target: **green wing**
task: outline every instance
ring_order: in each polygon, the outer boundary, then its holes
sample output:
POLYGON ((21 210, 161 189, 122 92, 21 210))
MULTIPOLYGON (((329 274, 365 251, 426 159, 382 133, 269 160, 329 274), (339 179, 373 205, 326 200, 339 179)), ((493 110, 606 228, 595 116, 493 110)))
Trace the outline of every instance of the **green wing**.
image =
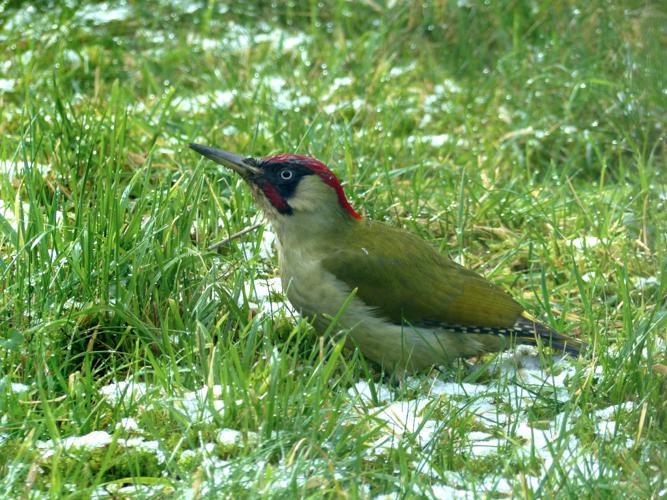
POLYGON ((501 289, 475 273, 462 267, 439 253, 430 245, 413 234, 378 223, 363 223, 328 251, 323 263, 324 268, 352 289, 357 288, 357 296, 384 316, 397 323, 404 320, 415 325, 435 322, 449 324, 494 327, 510 327, 524 309, 501 289))

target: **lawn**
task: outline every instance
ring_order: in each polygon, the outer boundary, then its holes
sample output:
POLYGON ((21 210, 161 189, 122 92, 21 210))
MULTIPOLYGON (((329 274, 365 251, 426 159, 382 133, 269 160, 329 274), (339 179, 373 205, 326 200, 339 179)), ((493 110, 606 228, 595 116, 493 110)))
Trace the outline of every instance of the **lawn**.
POLYGON ((667 496, 667 120, 667 6, 664 2, 543 0, 232 2, 174 0, 99 2, 0 2, 0 318, 0 497, 139 498, 273 497, 434 498, 659 498, 667 496), (272 228, 264 225, 214 248, 215 243, 263 220, 246 187, 233 174, 187 149, 188 142, 208 144, 249 156, 286 152, 313 155, 329 165, 343 181, 352 205, 363 215, 412 230, 455 259, 509 290, 536 318, 592 344, 588 357, 575 359, 544 349, 524 348, 459 362, 394 383, 358 353, 346 353, 340 340, 320 337, 285 301, 278 279, 272 228))

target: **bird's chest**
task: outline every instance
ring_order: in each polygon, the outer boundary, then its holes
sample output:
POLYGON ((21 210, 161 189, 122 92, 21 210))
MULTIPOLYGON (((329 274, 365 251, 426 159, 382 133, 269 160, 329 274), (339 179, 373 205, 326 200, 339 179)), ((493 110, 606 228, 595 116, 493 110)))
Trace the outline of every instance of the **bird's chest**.
POLYGON ((335 315, 347 299, 349 292, 344 285, 322 267, 321 258, 316 253, 297 249, 288 249, 278 247, 281 280, 283 289, 292 305, 298 309, 303 315, 310 316, 335 315))

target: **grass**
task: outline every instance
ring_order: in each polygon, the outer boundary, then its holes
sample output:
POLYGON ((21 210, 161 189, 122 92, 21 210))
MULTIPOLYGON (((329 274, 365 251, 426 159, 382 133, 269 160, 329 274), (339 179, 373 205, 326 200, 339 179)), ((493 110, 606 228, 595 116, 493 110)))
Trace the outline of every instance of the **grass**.
POLYGON ((79 2, 39 6, 0 5, 0 130, 0 493, 4 496, 184 496, 452 496, 515 495, 525 497, 663 497, 667 485, 666 342, 667 338, 667 194, 665 130, 667 83, 664 71, 667 10, 660 2, 400 2, 246 3, 233 4, 165 1, 114 5, 79 2), (306 321, 285 310, 279 292, 270 295, 275 314, 266 314, 257 293, 276 273, 276 261, 262 250, 263 229, 213 252, 206 247, 256 221, 257 209, 242 182, 186 149, 191 140, 257 156, 290 151, 310 154, 329 164, 345 182, 350 201, 365 215, 407 228, 508 289, 535 315, 594 344, 591 359, 556 362, 546 350, 530 360, 541 363, 542 383, 527 382, 508 355, 491 356, 413 378, 403 387, 388 387, 359 354, 347 355, 334 340, 319 338, 306 321), (470 450, 475 431, 503 440, 501 446, 483 455, 470 450), (540 452, 536 436, 526 438, 524 423, 534 430, 555 429, 540 452), (68 445, 67 439, 102 431, 98 444, 68 445), (600 423, 615 425, 609 435, 597 430, 600 423))

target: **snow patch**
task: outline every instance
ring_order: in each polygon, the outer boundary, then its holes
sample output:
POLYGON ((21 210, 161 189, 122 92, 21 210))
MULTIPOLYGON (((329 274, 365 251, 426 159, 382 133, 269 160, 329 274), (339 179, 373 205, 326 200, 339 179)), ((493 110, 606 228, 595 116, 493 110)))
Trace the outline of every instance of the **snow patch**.
POLYGON ((655 287, 658 287, 660 283, 656 276, 651 276, 649 277, 634 277, 632 280, 635 287, 639 290, 643 290, 655 287))
POLYGON ((220 107, 222 108, 230 106, 234 100, 237 92, 233 90, 227 90, 225 91, 216 91, 209 94, 205 94, 184 98, 177 102, 176 107, 180 112, 193 113, 207 111, 212 107, 220 107))
POLYGON ((112 442, 112 437, 107 431, 94 431, 90 433, 82 436, 74 436, 65 438, 59 441, 50 440, 45 442, 37 441, 37 448, 42 451, 42 457, 46 459, 54 455, 59 448, 67 451, 80 450, 90 450, 107 446, 112 442))
POLYGON ((210 387, 204 387, 198 390, 185 393, 179 398, 175 398, 176 403, 190 422, 199 422, 210 423, 214 421, 214 412, 219 415, 224 409, 224 402, 220 399, 222 395, 222 386, 217 384, 210 387))
POLYGON ((144 398, 147 392, 147 386, 143 383, 131 381, 122 381, 120 382, 114 382, 100 388, 99 393, 111 404, 116 404, 122 401, 128 404, 139 401, 144 398))
POLYGON ((112 22, 127 20, 132 14, 132 10, 128 5, 114 6, 109 1, 95 4, 85 4, 76 10, 75 17, 82 21, 91 23, 95 25, 100 25, 112 22))
POLYGON ((466 139, 460 138, 455 138, 449 134, 444 134, 416 136, 412 135, 407 137, 407 143, 412 144, 417 143, 428 144, 433 147, 440 147, 446 144, 453 144, 457 146, 466 147, 470 144, 466 139))
POLYGON ((582 249, 594 247, 602 244, 603 245, 609 243, 606 239, 593 236, 586 236, 584 237, 578 237, 570 240, 570 244, 575 248, 580 250, 582 249))
POLYGON ((272 278, 263 278, 250 282, 244 284, 244 295, 239 296, 238 303, 241 308, 244 305, 246 298, 248 307, 257 311, 259 317, 271 316, 282 311, 294 314, 294 312, 289 304, 283 299, 282 284, 280 278, 274 277, 272 278))
POLYGON ((21 176, 31 169, 43 176, 47 175, 51 170, 51 166, 37 163, 26 163, 22 161, 0 160, 0 176, 5 176, 12 180, 21 176))
POLYGON ((116 429, 125 432, 136 432, 141 431, 138 422, 134 418, 130 417, 125 417, 120 420, 116 425, 116 429))
POLYGON ((17 80, 11 79, 0 78, 0 93, 11 92, 15 88, 17 80))

